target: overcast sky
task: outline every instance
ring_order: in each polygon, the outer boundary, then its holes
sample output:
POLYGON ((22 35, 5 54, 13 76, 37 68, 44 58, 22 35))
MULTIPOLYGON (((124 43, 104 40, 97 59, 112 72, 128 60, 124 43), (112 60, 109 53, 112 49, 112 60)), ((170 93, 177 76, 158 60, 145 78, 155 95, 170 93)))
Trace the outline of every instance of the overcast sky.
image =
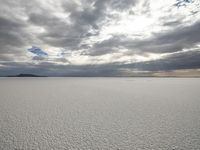
POLYGON ((55 76, 53 75, 104 76, 111 75, 116 76, 125 75, 137 72, 174 71, 185 69, 195 70, 200 68, 200 0, 104 0, 5 0, 0 0, 0 75, 10 75, 22 73, 28 73, 55 76))

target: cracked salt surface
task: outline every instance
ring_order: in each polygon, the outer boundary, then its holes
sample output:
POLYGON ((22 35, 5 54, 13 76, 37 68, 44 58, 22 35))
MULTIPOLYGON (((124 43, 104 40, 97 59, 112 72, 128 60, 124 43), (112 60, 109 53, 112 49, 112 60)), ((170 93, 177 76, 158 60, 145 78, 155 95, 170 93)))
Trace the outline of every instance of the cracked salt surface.
POLYGON ((111 149, 150 150, 200 150, 200 144, 200 79, 185 78, 0 78, 0 150, 48 150, 89 149, 111 149))

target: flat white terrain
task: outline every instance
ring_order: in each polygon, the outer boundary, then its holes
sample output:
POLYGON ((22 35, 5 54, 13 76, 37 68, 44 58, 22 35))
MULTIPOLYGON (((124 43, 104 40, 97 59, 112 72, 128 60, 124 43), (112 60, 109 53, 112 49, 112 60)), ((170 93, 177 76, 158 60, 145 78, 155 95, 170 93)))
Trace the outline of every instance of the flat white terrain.
POLYGON ((200 79, 190 78, 0 78, 0 150, 51 150, 86 149, 115 150, 119 149, 142 150, 200 150, 200 79))

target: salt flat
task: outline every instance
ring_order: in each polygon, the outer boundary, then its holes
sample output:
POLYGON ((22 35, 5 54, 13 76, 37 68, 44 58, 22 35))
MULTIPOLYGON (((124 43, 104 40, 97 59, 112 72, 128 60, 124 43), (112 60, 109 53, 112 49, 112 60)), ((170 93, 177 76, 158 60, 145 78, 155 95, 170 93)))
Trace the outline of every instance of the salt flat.
POLYGON ((53 149, 57 150, 62 149, 120 149, 141 150, 139 149, 166 150, 174 149, 181 150, 200 150, 200 79, 196 78, 0 78, 0 150, 48 150, 53 149))

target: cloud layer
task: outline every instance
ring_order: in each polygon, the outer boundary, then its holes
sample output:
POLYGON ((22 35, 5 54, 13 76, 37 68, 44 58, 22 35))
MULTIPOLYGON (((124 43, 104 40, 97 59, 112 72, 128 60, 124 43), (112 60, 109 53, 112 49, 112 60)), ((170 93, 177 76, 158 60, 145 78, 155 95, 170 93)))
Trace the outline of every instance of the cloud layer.
POLYGON ((71 1, 67 0, 42 0, 44 1, 34 0, 28 3, 24 0, 8 1, 0 0, 0 75, 9 75, 19 73, 34 73, 46 75, 74 75, 78 76, 87 75, 87 76, 126 75, 134 71, 163 71, 183 69, 196 69, 200 68, 200 61, 199 57, 200 47, 200 2, 197 0, 190 1, 180 0, 175 0, 167 2, 160 0, 144 0, 140 1, 136 0, 75 0, 71 1), (38 47, 41 51, 36 53, 29 50, 33 46, 38 47))

